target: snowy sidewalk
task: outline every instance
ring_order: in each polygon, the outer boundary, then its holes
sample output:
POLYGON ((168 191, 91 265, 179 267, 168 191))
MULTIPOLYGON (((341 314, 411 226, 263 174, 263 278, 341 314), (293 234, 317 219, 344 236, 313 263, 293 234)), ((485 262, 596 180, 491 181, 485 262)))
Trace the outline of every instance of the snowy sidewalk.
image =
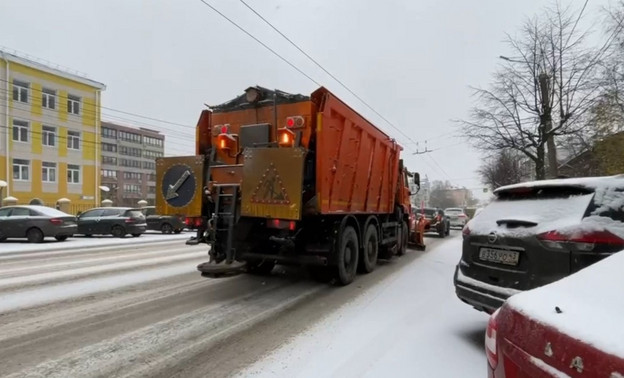
POLYGON ((455 296, 453 282, 454 269, 461 254, 461 235, 445 241, 415 260, 407 267, 341 308, 265 358, 241 372, 239 376, 270 377, 449 377, 482 377, 486 375, 486 359, 483 347, 483 339, 488 317, 463 303, 455 296))
POLYGON ((151 232, 149 231, 141 236, 136 238, 128 236, 122 239, 109 236, 96 236, 88 238, 83 236, 77 236, 70 238, 63 242, 59 242, 53 239, 47 238, 43 243, 33 244, 21 239, 10 239, 4 242, 0 242, 0 255, 9 253, 22 252, 54 251, 59 250, 73 250, 94 247, 102 247, 117 246, 169 242, 179 240, 183 245, 183 240, 186 240, 195 235, 195 232, 183 232, 180 234, 163 234, 159 232, 151 232))

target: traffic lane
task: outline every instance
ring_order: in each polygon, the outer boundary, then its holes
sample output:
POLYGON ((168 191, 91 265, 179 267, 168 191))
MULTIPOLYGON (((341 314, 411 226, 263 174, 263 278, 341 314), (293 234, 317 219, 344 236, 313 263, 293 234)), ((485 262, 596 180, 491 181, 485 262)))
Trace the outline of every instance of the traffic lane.
MULTIPOLYGON (((444 240, 443 238, 426 238, 426 252, 409 249, 407 254, 387 260, 380 260, 378 266, 372 273, 358 276, 352 284, 344 287, 337 287, 320 283, 322 289, 306 300, 298 303, 277 316, 258 323, 251 330, 234 334, 215 345, 201 350, 197 354, 184 356, 175 366, 166 366, 149 373, 156 377, 182 377, 229 376, 249 366, 298 335, 303 333, 344 306, 355 300, 374 287, 381 285, 390 287, 400 272, 413 264, 419 264, 418 260, 434 251, 444 240)), ((459 232, 451 232, 451 237, 462 237, 459 232)), ((276 270, 274 274, 279 274, 280 270, 276 270)), ((453 280, 451 275, 448 279, 453 280)))

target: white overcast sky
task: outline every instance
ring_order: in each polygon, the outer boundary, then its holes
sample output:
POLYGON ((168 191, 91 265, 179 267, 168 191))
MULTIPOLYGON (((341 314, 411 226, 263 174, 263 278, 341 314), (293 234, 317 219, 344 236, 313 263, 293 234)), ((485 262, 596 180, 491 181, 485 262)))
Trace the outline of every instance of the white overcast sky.
MULTIPOLYGON (((465 118, 472 103, 470 86, 486 86, 500 61, 498 55, 509 55, 509 50, 503 41, 506 32, 515 34, 524 19, 553 2, 530 0, 512 1, 490 0, 469 1, 463 0, 316 0, 312 1, 276 0, 245 0, 355 92, 423 148, 426 139, 429 149, 440 149, 425 155, 412 155, 416 146, 387 124, 299 53, 237 0, 206 0, 321 83, 404 145, 408 168, 434 180, 449 180, 460 187, 482 188, 476 171, 481 161, 480 154, 457 137, 461 132, 452 119, 465 118)), ((104 83, 103 106, 189 126, 182 127, 134 117, 103 109, 103 119, 149 127, 166 133, 167 154, 194 154, 194 127, 204 103, 217 104, 233 98, 252 84, 297 93, 310 94, 317 86, 197 0, 142 1, 134 0, 66 0, 60 1, 0 0, 0 44, 86 73, 90 78, 104 83)), ((603 5, 604 1, 595 1, 588 6, 592 11, 603 5)))

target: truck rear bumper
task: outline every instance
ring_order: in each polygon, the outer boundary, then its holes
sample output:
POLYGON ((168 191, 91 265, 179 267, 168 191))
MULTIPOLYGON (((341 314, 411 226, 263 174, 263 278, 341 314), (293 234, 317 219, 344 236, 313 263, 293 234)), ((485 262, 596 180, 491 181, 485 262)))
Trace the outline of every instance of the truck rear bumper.
POLYGON ((241 260, 274 260, 279 263, 288 264, 314 265, 321 266, 325 266, 329 264, 329 258, 324 256, 314 255, 281 255, 265 254, 250 253, 242 255, 241 260))

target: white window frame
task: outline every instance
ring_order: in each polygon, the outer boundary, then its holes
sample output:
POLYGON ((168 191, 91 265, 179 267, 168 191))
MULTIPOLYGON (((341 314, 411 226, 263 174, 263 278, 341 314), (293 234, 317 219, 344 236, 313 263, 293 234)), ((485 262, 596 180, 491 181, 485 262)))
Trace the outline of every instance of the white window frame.
POLYGON ((46 88, 42 88, 42 107, 47 109, 54 110, 56 109, 57 100, 56 91, 51 89, 46 88))
POLYGON ((14 142, 28 143, 30 140, 29 136, 30 132, 30 125, 28 121, 24 121, 17 119, 13 119, 12 138, 14 142), (18 129, 18 139, 15 139, 15 129, 18 129), (23 136, 25 136, 25 140, 21 140, 23 136), (20 123, 22 124, 15 124, 20 123))
POLYGON ((42 181, 46 183, 56 183, 57 181, 57 164, 54 162, 49 162, 43 161, 42 164, 42 181), (49 178, 53 175, 53 179, 49 178))
POLYGON ((57 132, 57 128, 53 126, 46 125, 42 125, 42 145, 48 147, 56 147, 57 132), (47 127, 50 130, 46 130, 47 127), (51 145, 50 143, 51 140, 51 145))
POLYGON ((13 181, 30 181, 30 160, 24 159, 13 159, 12 163, 13 171, 13 181), (15 177, 15 167, 19 167, 18 172, 19 172, 18 177, 15 177), (25 176, 24 174, 25 171, 25 176))
POLYGON ((17 79, 13 79, 12 86, 13 84, 13 93, 12 97, 14 101, 25 103, 29 103, 30 83, 21 81, 17 79))
POLYGON ((81 148, 81 135, 80 131, 68 130, 67 135, 67 147, 68 149, 75 150, 79 151, 81 148), (70 135, 70 133, 74 133, 78 135, 70 135), (77 147, 76 149, 76 145, 77 143, 77 147))
POLYGON ((81 184, 81 166, 79 165, 68 164, 67 167, 67 180, 68 184, 81 184))
POLYGON ((67 112, 70 114, 76 115, 80 115, 81 113, 81 98, 78 96, 72 95, 68 95, 67 100, 67 112))

